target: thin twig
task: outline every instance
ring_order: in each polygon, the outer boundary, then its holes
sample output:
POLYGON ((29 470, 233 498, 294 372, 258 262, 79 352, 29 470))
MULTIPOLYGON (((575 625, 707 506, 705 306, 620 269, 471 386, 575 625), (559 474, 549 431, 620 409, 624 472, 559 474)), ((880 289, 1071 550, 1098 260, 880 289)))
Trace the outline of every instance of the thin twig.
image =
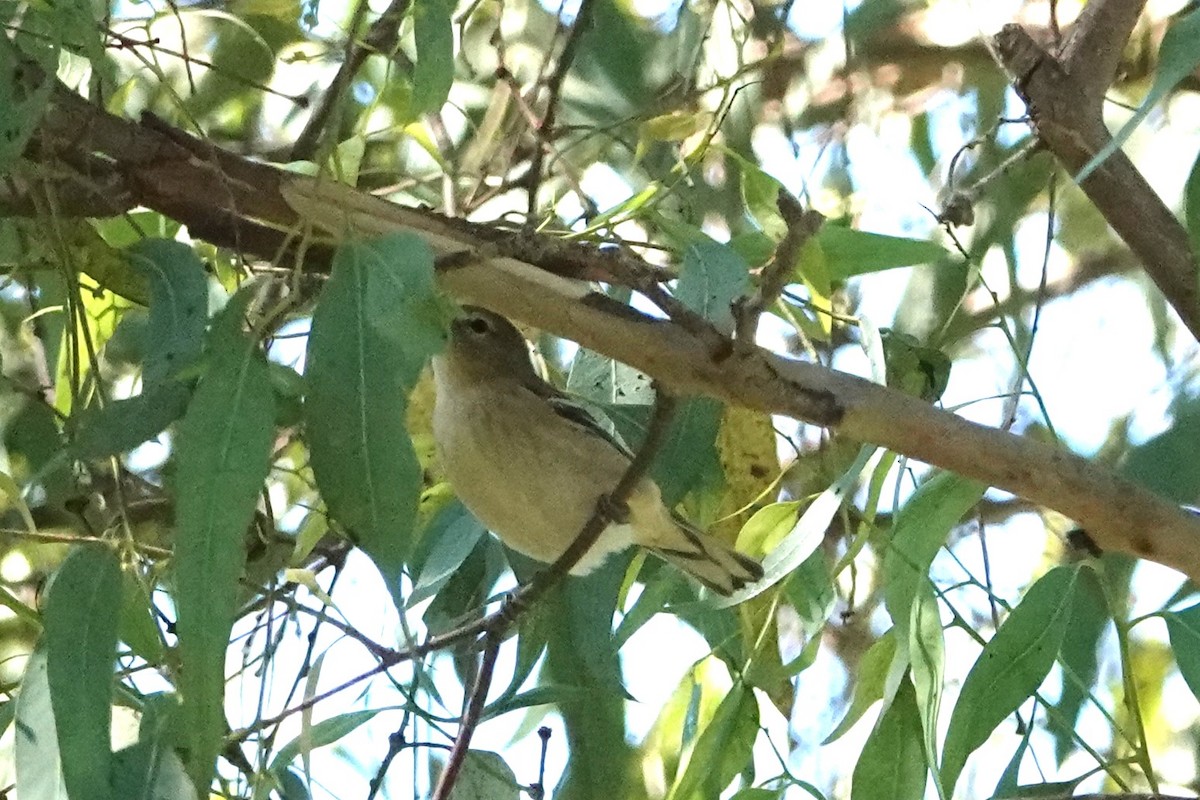
POLYGON ((535 219, 538 193, 542 182, 542 172, 547 142, 552 142, 563 83, 576 55, 583 32, 591 26, 591 18, 596 4, 595 0, 582 0, 575 21, 553 72, 547 81, 548 98, 546 110, 541 122, 534 132, 539 141, 532 154, 527 192, 527 216, 530 221, 535 219))
POLYGON ((488 632, 483 656, 477 677, 470 696, 468 706, 463 716, 459 732, 433 795, 434 800, 448 800, 465 760, 474 732, 482 715, 487 694, 491 685, 495 664, 504 634, 499 628, 488 632))
POLYGON ((793 274, 795 265, 804 246, 819 230, 825 218, 815 210, 805 210, 797 199, 781 188, 777 198, 777 207, 787 227, 785 235, 777 246, 773 259, 762 269, 758 288, 753 295, 736 302, 734 310, 735 324, 735 346, 743 349, 753 347, 760 317, 780 296, 793 274))

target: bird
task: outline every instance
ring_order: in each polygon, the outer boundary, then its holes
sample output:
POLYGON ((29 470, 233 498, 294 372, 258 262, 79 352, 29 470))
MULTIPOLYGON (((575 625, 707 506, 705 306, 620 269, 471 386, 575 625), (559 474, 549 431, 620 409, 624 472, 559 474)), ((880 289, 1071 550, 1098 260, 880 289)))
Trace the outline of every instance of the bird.
MULTIPOLYGON (((467 509, 509 547, 540 562, 552 563, 565 551, 626 472, 633 457, 590 413, 536 373, 525 338, 507 318, 481 307, 465 306, 461 315, 450 322, 447 344, 432 362, 436 393, 432 425, 436 449, 447 480, 467 509)), ((722 540, 695 527, 665 505, 655 481, 646 476, 637 483, 618 515, 571 570, 574 575, 588 574, 611 555, 635 544, 672 564, 718 594, 727 596, 763 578, 762 565, 722 540)))

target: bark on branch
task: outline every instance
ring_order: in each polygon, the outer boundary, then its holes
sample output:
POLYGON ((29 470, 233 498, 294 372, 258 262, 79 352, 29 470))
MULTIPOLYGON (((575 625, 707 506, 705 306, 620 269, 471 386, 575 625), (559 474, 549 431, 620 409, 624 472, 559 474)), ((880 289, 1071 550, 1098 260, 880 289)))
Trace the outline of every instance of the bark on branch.
MULTIPOLYGON (((1013 76, 1016 89, 1026 102, 1034 133, 1070 174, 1076 174, 1112 140, 1103 120, 1104 94, 1111 85, 1123 48, 1142 9, 1145 0, 1090 0, 1057 56, 1042 49, 1020 25, 1006 25, 995 38, 996 51, 1004 67, 1013 76)), ((1198 269, 1185 229, 1119 148, 1079 185, 1137 258, 1194 337, 1200 339, 1200 293, 1197 286, 1198 269)))
POLYGON ((351 188, 289 173, 224 152, 152 118, 134 122, 115 117, 59 87, 30 153, 45 162, 71 164, 121 188, 111 196, 153 208, 188 225, 193 235, 264 258, 278 258, 306 232, 325 230, 324 237, 304 236, 305 269, 326 267, 332 244, 340 236, 409 230, 423 235, 439 258, 442 286, 463 301, 482 305, 637 367, 679 393, 706 394, 749 409, 789 416, 837 429, 841 435, 872 443, 995 486, 1060 512, 1085 526, 1101 547, 1155 560, 1200 581, 1200 521, 1161 497, 1103 467, 1056 448, 973 423, 914 398, 844 373, 767 352, 755 346, 736 348, 727 336, 692 319, 686 324, 647 317, 569 278, 633 276, 646 281, 648 266, 622 262, 623 256, 538 236, 449 220, 421 210, 402 208, 351 188))

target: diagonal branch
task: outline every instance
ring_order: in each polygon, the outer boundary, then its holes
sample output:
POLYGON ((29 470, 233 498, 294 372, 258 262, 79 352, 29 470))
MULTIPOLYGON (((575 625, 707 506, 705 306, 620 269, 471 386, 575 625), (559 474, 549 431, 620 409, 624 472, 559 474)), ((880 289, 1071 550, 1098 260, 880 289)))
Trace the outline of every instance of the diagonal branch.
MULTIPOLYGON (((1006 25, 994 39, 999 59, 1015 80, 1015 86, 1028 106, 1031 123, 1038 139, 1070 173, 1076 174, 1112 140, 1103 120, 1104 95, 1112 81, 1123 48, 1140 13, 1145 0, 1090 0, 1065 43, 1061 58, 1045 51, 1018 25, 1006 25)), ((1191 251, 1187 232, 1122 151, 1116 150, 1080 184, 1081 188, 1135 255, 1194 337, 1200 338, 1200 293, 1197 289, 1197 262, 1191 251)))
MULTIPOLYGON (((280 256, 306 224, 331 233, 304 242, 305 268, 313 273, 326 268, 338 237, 409 231, 422 235, 439 259, 441 286, 463 301, 477 304, 566 338, 645 371, 674 392, 710 395, 741 407, 789 416, 836 429, 845 437, 875 444, 994 486, 1060 512, 1084 526, 1101 547, 1159 561, 1200 581, 1200 521, 1161 497, 1099 465, 1054 447, 975 424, 895 391, 837 371, 770 353, 755 346, 735 348, 727 336, 706 325, 649 318, 569 278, 595 279, 614 276, 614 259, 623 259, 617 274, 640 268, 635 258, 531 234, 449 220, 417 209, 399 207, 351 188, 296 175, 225 152, 150 118, 136 123, 116 117, 62 89, 56 91, 30 157, 88 169, 101 154, 131 202, 151 207, 189 226, 192 235, 269 259, 280 256)), ((653 277, 653 267, 641 264, 644 274, 653 277)))

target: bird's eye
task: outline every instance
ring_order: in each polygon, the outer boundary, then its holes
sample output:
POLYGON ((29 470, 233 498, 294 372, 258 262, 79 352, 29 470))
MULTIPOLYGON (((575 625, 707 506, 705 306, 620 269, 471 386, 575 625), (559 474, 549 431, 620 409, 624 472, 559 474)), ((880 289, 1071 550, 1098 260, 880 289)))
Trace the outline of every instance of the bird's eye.
POLYGON ((467 324, 471 331, 480 335, 488 333, 491 329, 491 324, 484 318, 479 316, 475 316, 467 319, 467 324))

